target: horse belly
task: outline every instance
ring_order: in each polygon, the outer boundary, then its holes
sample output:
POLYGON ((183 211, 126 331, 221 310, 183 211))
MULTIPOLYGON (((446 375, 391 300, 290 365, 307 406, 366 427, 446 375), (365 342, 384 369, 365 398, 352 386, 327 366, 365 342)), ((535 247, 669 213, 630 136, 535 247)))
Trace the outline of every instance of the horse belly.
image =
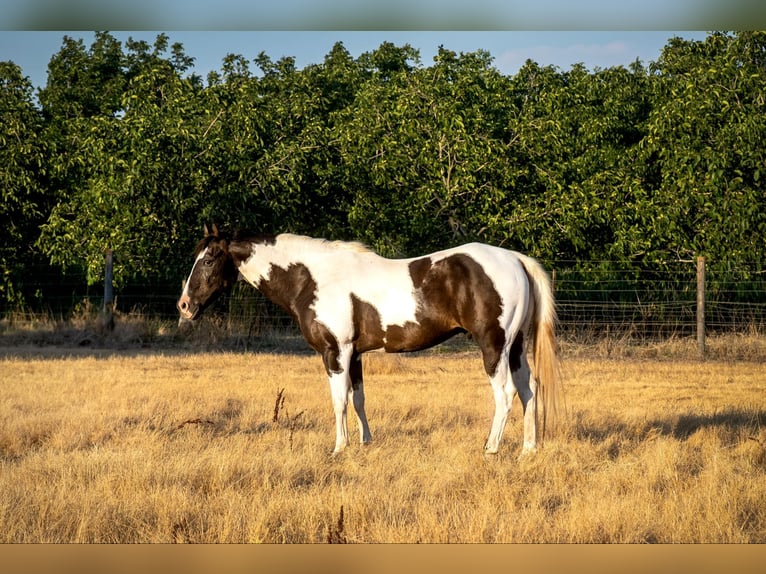
POLYGON ((411 352, 429 348, 445 341, 456 334, 467 332, 463 328, 456 326, 439 324, 426 321, 422 323, 408 322, 403 325, 390 325, 386 328, 383 348, 387 352, 393 353, 406 352, 411 352))
POLYGON ((355 294, 351 294, 353 339, 356 350, 362 352, 382 348, 387 352, 407 352, 420 350, 433 346, 446 340, 457 333, 466 331, 453 322, 447 322, 426 316, 416 316, 415 312, 403 320, 396 322, 386 321, 386 315, 376 306, 360 298, 355 294))

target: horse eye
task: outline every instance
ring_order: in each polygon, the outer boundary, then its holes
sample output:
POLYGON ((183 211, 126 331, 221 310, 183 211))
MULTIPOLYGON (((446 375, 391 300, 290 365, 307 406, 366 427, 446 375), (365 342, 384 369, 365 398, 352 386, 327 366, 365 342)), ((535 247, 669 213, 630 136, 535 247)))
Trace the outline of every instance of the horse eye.
POLYGON ((213 264, 213 260, 211 259, 204 259, 203 262, 204 265, 208 267, 212 266, 213 264))

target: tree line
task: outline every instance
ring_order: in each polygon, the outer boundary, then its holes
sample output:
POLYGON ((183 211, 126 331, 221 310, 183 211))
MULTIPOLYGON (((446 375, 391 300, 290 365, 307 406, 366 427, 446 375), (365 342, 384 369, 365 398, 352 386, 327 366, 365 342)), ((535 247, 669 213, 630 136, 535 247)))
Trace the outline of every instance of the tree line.
POLYGON ((293 57, 274 60, 262 52, 253 61, 232 53, 205 79, 192 72, 194 59, 163 33, 152 43, 130 40, 123 44, 107 32, 99 32, 90 46, 67 36, 49 62, 47 84, 36 91, 14 62, 0 62, 0 218, 6 226, 0 250, 0 300, 5 307, 31 305, 45 296, 29 288, 34 271, 42 266, 60 273, 85 273, 89 285, 101 282, 105 250, 115 251, 115 286, 180 280, 188 270, 191 252, 205 222, 266 232, 289 231, 332 238, 361 240, 385 256, 410 256, 476 239, 522 251, 545 261, 564 261, 600 269, 603 283, 643 278, 646 265, 708 256, 710 268, 746 263, 755 273, 762 272, 766 242, 766 151, 766 32, 710 33, 702 42, 670 38, 656 62, 589 70, 577 63, 565 71, 528 60, 515 75, 501 74, 487 51, 456 53, 442 46, 431 63, 422 62, 416 48, 386 43, 355 58, 338 42, 320 63, 297 69, 293 57))

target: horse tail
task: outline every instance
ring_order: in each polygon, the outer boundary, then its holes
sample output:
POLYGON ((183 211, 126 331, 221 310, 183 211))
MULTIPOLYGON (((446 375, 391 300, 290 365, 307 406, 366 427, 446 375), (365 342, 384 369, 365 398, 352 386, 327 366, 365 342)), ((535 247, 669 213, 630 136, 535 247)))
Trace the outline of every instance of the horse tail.
POLYGON ((535 399, 539 396, 543 412, 542 421, 542 435, 544 438, 547 425, 555 428, 560 409, 564 409, 559 354, 556 333, 558 321, 555 301, 549 277, 543 266, 533 258, 519 254, 521 262, 530 283, 532 315, 529 328, 530 339, 533 343, 533 374, 538 384, 535 399))

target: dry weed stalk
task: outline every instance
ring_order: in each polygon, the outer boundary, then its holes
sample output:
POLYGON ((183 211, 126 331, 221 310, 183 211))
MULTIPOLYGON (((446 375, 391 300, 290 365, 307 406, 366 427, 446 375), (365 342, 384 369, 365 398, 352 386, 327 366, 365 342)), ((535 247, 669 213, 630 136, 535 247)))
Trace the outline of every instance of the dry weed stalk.
POLYGON ((277 392, 277 394, 273 414, 272 422, 277 423, 279 418, 279 414, 282 407, 284 407, 285 398, 284 393, 284 387, 277 392))
POLYGON ((191 543, 191 539, 188 531, 189 527, 188 521, 186 518, 182 518, 180 521, 173 524, 171 532, 173 539, 173 543, 178 544, 187 544, 191 543))
POLYGON ((344 530, 344 508, 341 504, 338 520, 336 526, 333 528, 328 529, 327 540, 327 544, 346 544, 348 542, 343 532, 344 530))
POLYGON ((273 423, 279 423, 280 412, 284 412, 285 418, 289 431, 289 447, 292 452, 293 448, 293 442, 297 419, 302 416, 305 411, 301 411, 291 417, 289 411, 285 405, 286 397, 284 393, 284 387, 277 392, 272 420, 273 423))

